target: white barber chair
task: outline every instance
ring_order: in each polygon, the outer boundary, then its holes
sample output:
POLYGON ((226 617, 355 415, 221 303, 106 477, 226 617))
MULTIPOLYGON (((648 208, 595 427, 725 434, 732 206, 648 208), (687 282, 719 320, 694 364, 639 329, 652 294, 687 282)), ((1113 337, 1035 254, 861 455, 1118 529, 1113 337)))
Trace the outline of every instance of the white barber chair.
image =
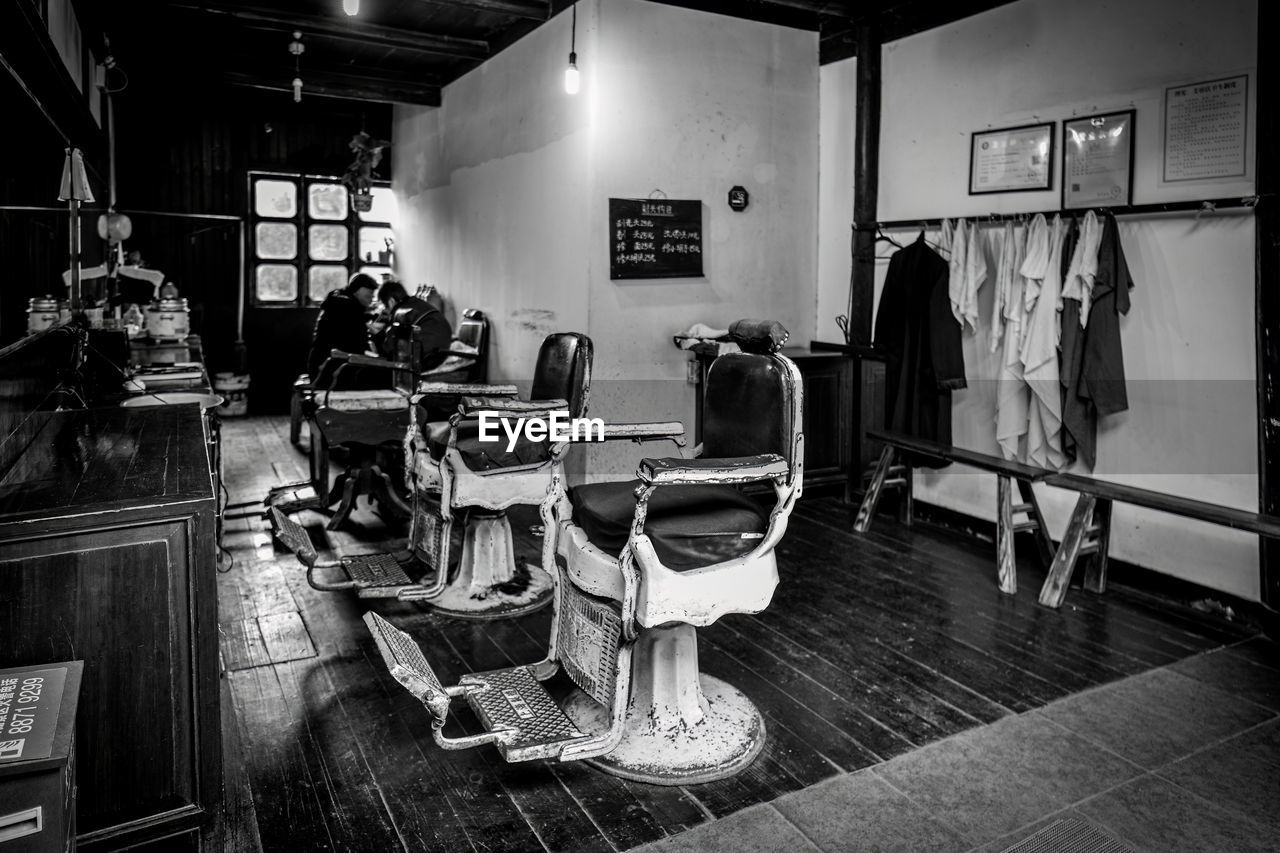
MULTIPOLYGON (((547 658, 534 664, 464 676, 458 686, 443 687, 412 638, 372 612, 364 617, 394 677, 428 707, 437 744, 451 750, 492 742, 508 762, 533 759, 585 760, 617 776, 656 784, 681 785, 726 778, 748 766, 764 746, 765 728, 761 713, 739 689, 698 671, 696 630, 729 613, 756 613, 768 606, 778 579, 774 548, 784 534, 791 509, 800 494, 803 473, 802 388, 797 366, 776 352, 786 338, 781 326, 740 322, 734 326, 746 351, 718 357, 707 374, 702 458, 644 459, 635 481, 584 485, 568 491, 557 471, 553 493, 541 506, 545 524, 544 565, 555 566, 556 603, 547 658), (487 731, 455 739, 442 733, 452 699, 464 697, 487 731), (562 668, 578 689, 557 706, 543 684, 562 668), (772 509, 762 507, 738 488, 749 483, 770 483, 774 492, 772 509)), ((606 426, 606 438, 646 439, 679 434, 671 425, 606 426)))
MULTIPOLYGON (((546 500, 553 479, 560 477, 567 444, 521 437, 510 450, 505 430, 496 428, 497 441, 484 441, 479 432, 481 413, 504 418, 513 424, 522 419, 548 420, 555 411, 581 418, 587 408, 593 347, 589 337, 576 333, 549 334, 540 347, 528 402, 509 396, 465 396, 449 420, 423 423, 424 409, 415 405, 413 422, 406 437, 407 480, 415 498, 411 545, 419 559, 436 568, 435 579, 422 596, 438 612, 459 618, 484 619, 503 618, 529 612, 551 603, 552 577, 540 566, 517 564, 507 509, 516 505, 538 506, 546 500), (465 515, 462 553, 457 570, 450 573, 450 543, 454 518, 465 515)), ((423 391, 440 393, 456 387, 426 385, 423 391)))

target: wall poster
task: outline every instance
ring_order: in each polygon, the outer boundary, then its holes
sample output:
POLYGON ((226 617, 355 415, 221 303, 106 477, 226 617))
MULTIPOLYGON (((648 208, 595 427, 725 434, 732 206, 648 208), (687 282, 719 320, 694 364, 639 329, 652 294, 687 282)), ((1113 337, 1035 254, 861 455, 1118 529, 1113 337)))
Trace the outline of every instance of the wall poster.
POLYGON ((1063 208, 1068 209, 1130 205, 1132 200, 1135 110, 1127 110, 1063 121, 1063 208))
POLYGON ((1164 99, 1164 125, 1162 182, 1172 182, 1245 177, 1247 173, 1248 74, 1167 88, 1164 99))
POLYGON ((1053 141, 1055 125, 1051 122, 988 131, 974 132, 971 137, 969 194, 1047 190, 1052 188, 1053 141))

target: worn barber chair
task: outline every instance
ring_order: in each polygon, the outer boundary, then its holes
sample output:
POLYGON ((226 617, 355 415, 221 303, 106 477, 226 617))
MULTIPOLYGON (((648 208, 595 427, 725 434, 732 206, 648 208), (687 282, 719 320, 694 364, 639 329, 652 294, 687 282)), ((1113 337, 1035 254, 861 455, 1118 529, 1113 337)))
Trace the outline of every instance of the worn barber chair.
POLYGON ((466 309, 459 321, 446 358, 420 378, 424 381, 459 383, 483 383, 487 381, 488 363, 488 321, 483 312, 477 309, 466 309))
MULTIPOLYGON (((484 383, 487 377, 489 333, 487 316, 478 309, 466 309, 459 322, 450 348, 441 361, 426 369, 420 379, 429 381, 463 383, 484 383)), ((290 443, 299 444, 303 423, 314 413, 316 388, 310 375, 301 373, 293 384, 290 409, 290 443)), ((402 360, 408 360, 409 353, 404 353, 402 360)))
POLYGON ((549 334, 539 349, 529 401, 507 396, 466 396, 448 421, 432 421, 424 404, 431 395, 421 395, 414 412, 416 424, 406 435, 407 481, 415 497, 414 549, 421 559, 436 568, 436 581, 430 600, 436 610, 460 618, 501 618, 535 610, 551 601, 552 578, 539 566, 517 565, 507 510, 514 505, 541 505, 553 479, 561 474, 566 443, 528 439, 523 433, 509 450, 507 434, 495 424, 499 416, 514 426, 530 419, 546 421, 557 411, 576 419, 586 413, 593 347, 589 337, 575 333, 549 334), (465 514, 462 552, 457 571, 449 572, 453 519, 465 514), (491 417, 491 432, 498 440, 486 440, 480 433, 481 416, 491 417))
MULTIPOLYGON (((801 378, 795 364, 775 352, 786 335, 778 324, 749 326, 738 323, 745 352, 723 355, 714 362, 707 375, 702 457, 642 460, 636 481, 566 487, 558 473, 541 509, 545 524, 544 564, 554 568, 556 601, 547 658, 537 663, 464 676, 458 686, 443 687, 411 637, 374 613, 364 617, 394 677, 427 707, 437 743, 450 750, 493 742, 505 760, 582 759, 623 778, 674 786, 725 778, 747 767, 763 747, 765 729, 762 715, 742 692, 698 670, 696 631, 728 613, 756 613, 768 606, 778 579, 774 548, 785 532, 790 512, 801 491, 803 459, 801 378), (450 703, 464 697, 487 731, 458 739, 444 734, 450 703), (578 688, 558 706, 544 686, 561 668, 578 688), (766 510, 739 488, 752 482, 772 485, 773 507, 766 510)), ((606 438, 654 438, 664 430, 606 426, 606 438)))

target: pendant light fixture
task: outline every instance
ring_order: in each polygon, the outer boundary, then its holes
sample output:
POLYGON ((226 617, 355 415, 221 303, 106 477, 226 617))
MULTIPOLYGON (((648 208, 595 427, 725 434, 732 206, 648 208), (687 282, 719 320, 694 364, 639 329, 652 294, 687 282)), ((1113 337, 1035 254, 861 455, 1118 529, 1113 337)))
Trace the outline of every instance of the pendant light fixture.
POLYGON ((356 16, 359 12, 359 0, 343 0, 343 11, 349 16, 356 16))
POLYGON ((298 31, 294 31, 293 35, 293 39, 288 48, 290 53, 294 56, 295 64, 295 76, 292 82, 293 96, 295 104, 301 102, 301 94, 303 83, 300 76, 300 57, 306 49, 301 40, 302 34, 298 31))
POLYGON ((574 2, 572 9, 571 40, 571 50, 569 56, 569 62, 564 74, 564 85, 566 93, 573 95, 578 93, 580 86, 579 71, 576 65, 576 2, 574 2))

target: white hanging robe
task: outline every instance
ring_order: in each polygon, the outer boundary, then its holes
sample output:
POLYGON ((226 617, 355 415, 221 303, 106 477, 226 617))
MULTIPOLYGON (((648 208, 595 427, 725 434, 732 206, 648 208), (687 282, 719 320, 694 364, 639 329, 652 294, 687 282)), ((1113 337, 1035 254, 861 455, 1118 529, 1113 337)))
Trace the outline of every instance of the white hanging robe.
POLYGON ((1058 352, 1060 330, 1059 305, 1062 287, 1062 249, 1067 230, 1060 216, 1056 215, 1043 240, 1043 216, 1038 216, 1032 227, 1035 243, 1030 235, 1022 271, 1026 278, 1024 305, 1029 305, 1029 317, 1020 353, 1024 378, 1031 391, 1027 435, 1027 461, 1034 465, 1059 471, 1067 462, 1061 448, 1061 393, 1058 352))
POLYGON ((962 304, 967 251, 969 240, 968 224, 963 218, 956 222, 950 246, 948 292, 951 311, 957 322, 963 326, 962 304))
POLYGON ((949 219, 945 218, 941 220, 938 244, 936 248, 942 257, 949 260, 953 244, 953 226, 949 219))
POLYGON ((1099 250, 1102 236, 1102 225, 1094 211, 1090 209, 1084 217, 1080 232, 1066 277, 1063 282, 1062 299, 1077 299, 1080 303, 1080 327, 1086 327, 1098 265, 1099 250))
POLYGON ((974 222, 969 229, 961 293, 960 318, 963 325, 968 325, 970 334, 976 334, 979 316, 977 292, 986 280, 988 270, 986 259, 985 242, 978 224, 974 222))
POLYGON ((1021 271, 1025 250, 1025 233, 1010 222, 1005 224, 1003 244, 998 267, 989 346, 993 353, 1003 349, 997 383, 996 438, 1005 459, 1019 460, 1020 440, 1027 433, 1029 388, 1024 380, 1020 352, 1027 313, 1023 297, 1024 281, 1021 271))

